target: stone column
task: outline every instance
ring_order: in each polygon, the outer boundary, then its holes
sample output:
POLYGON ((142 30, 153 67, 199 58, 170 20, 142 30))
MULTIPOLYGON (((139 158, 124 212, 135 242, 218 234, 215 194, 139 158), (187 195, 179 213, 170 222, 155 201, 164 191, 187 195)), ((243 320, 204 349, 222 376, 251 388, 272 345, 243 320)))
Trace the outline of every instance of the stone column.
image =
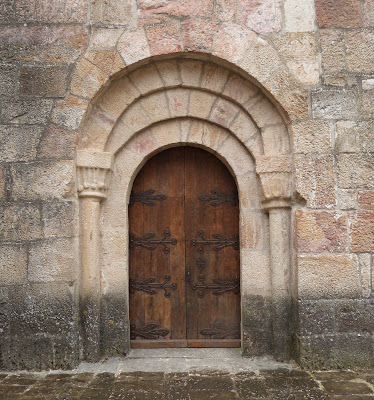
POLYGON ((293 305, 292 286, 293 288, 291 265, 291 238, 290 234, 291 226, 291 215, 290 211, 291 203, 291 161, 288 156, 279 156, 269 157, 265 156, 256 161, 256 166, 257 172, 260 178, 262 189, 262 204, 264 211, 269 214, 270 245, 271 273, 273 313, 273 335, 274 355, 281 360, 288 360, 291 356, 291 345, 294 333, 293 324, 294 319, 293 312, 293 305))
POLYGON ((105 199, 113 163, 113 157, 111 153, 104 152, 82 151, 77 151, 78 194, 81 200, 80 204, 81 228, 81 239, 80 243, 81 261, 80 298, 80 316, 82 324, 83 347, 84 357, 86 361, 94 362, 100 360, 100 306, 101 290, 100 283, 101 279, 100 274, 100 228, 99 224, 100 212, 100 202, 105 199))

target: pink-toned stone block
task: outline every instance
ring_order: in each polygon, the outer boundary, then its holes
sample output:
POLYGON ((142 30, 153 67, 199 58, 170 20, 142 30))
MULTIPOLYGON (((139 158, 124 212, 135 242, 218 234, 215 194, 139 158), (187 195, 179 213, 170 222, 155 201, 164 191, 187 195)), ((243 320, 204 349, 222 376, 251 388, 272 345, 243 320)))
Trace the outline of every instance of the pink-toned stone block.
POLYGON ((173 89, 166 91, 166 93, 168 100, 169 108, 171 117, 186 116, 188 112, 189 99, 190 91, 186 89, 179 88, 177 89, 173 89))
POLYGON ((181 0, 137 0, 138 9, 141 15, 158 14, 164 14, 176 16, 190 16, 192 15, 208 17, 212 17, 214 8, 214 2, 210 0, 187 0, 189 1, 181 0))
POLYGON ((218 23, 214 21, 205 20, 197 19, 190 18, 183 21, 181 25, 182 29, 183 45, 185 51, 211 52, 213 44, 213 40, 216 33, 218 27, 218 23))
POLYGON ((222 94, 231 98, 241 104, 245 103, 251 98, 258 94, 259 92, 258 88, 254 85, 245 80, 237 75, 232 75, 229 79, 223 90, 222 94))
POLYGON ((76 148, 78 143, 78 137, 77 133, 73 130, 67 128, 61 127, 54 125, 50 125, 48 129, 43 136, 39 144, 38 153, 38 158, 69 158, 73 157, 76 148))
POLYGON ((320 28, 356 28, 362 26, 361 1, 359 0, 315 0, 316 15, 318 24, 320 28))
POLYGON ((369 210, 374 210, 374 190, 362 190, 358 192, 358 203, 361 208, 369 210))
POLYGON ((229 127, 231 123, 240 110, 239 107, 228 101, 223 99, 219 99, 214 105, 212 109, 211 113, 209 117, 209 120, 225 127, 229 127))
POLYGON ((122 59, 116 50, 94 50, 89 52, 85 54, 85 58, 102 70, 106 75, 110 76, 118 72, 125 67, 125 65, 122 59))
POLYGON ((123 33, 118 42, 117 49, 122 58, 127 65, 129 65, 146 58, 150 56, 150 51, 149 46, 145 32, 143 28, 134 28, 136 29, 127 30, 123 33))
POLYGON ((374 211, 359 211, 349 217, 350 228, 351 236, 351 250, 354 252, 372 252, 374 248, 374 211))
POLYGON ((348 251, 347 223, 347 218, 343 213, 322 211, 309 211, 298 209, 295 213, 296 231, 295 240, 296 252, 313 253, 331 252, 340 253, 348 251))
POLYGON ((256 38, 256 34, 252 31, 240 25, 231 22, 222 24, 218 31, 213 50, 213 54, 217 56, 235 63, 242 59, 249 48, 256 38))
POLYGON ((151 130, 144 132, 143 131, 140 135, 136 136, 128 143, 127 148, 128 150, 141 155, 146 156, 150 153, 157 149, 158 146, 156 141, 152 135, 151 130))
POLYGON ((231 21, 235 20, 236 12, 237 1, 235 0, 216 0, 216 5, 215 14, 218 19, 222 21, 231 21))
POLYGON ((281 0, 238 0, 238 13, 237 18, 239 22, 244 24, 257 33, 267 33, 280 31, 282 22, 282 12, 281 7, 282 3, 281 0))
POLYGON ((157 55, 175 53, 182 51, 182 45, 180 35, 180 26, 178 22, 162 25, 151 25, 145 27, 147 37, 149 42, 150 50, 151 55, 157 55))

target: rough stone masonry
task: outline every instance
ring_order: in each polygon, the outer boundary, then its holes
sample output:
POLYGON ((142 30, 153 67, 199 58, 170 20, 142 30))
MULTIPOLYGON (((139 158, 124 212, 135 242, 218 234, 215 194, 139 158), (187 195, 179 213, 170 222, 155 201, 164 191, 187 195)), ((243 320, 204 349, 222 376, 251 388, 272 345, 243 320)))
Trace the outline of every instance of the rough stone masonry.
POLYGON ((33 370, 74 368, 81 360, 124 355, 129 350, 127 250, 127 197, 134 177, 146 159, 167 146, 189 144, 206 148, 228 162, 238 184, 241 208, 242 310, 243 317, 242 344, 245 355, 269 355, 281 359, 295 359, 303 366, 311 368, 339 368, 374 365, 374 336, 373 267, 374 231, 374 1, 368 0, 87 0, 3 0, 0 9, 0 370, 33 370))

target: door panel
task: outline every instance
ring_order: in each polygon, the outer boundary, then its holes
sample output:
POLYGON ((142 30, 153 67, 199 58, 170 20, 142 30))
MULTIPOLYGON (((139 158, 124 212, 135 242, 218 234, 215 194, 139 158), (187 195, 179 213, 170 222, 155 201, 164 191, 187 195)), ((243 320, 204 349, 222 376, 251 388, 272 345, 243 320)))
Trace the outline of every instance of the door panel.
POLYGON ((160 153, 148 161, 135 179, 129 209, 130 239, 130 314, 132 347, 230 347, 240 345, 240 330, 239 261, 238 238, 238 206, 235 182, 226 167, 214 156, 202 150, 189 147, 178 147, 160 153))

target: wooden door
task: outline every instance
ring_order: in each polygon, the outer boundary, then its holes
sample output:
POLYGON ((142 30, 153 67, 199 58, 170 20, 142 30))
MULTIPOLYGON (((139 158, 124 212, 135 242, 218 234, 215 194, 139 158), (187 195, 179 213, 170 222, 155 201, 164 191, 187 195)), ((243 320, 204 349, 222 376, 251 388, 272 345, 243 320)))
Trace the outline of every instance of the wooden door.
POLYGON ((160 153, 149 160, 135 179, 129 205, 130 243, 130 318, 132 347, 240 347, 239 241, 238 234, 238 201, 235 181, 225 166, 213 155, 200 149, 189 147, 177 147, 160 153))

